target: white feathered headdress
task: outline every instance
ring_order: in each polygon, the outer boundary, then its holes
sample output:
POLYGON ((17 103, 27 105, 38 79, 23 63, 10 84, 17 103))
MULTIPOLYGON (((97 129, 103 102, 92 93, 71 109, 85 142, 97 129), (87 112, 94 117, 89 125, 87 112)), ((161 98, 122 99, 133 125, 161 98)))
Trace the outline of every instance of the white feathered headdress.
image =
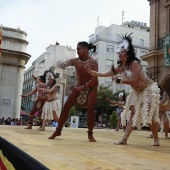
POLYGON ((56 76, 53 71, 49 70, 47 70, 45 71, 43 76, 47 79, 56 79, 56 76))
POLYGON ((122 40, 123 41, 119 42, 117 50, 117 54, 118 53, 123 49, 127 51, 129 51, 129 47, 131 42, 132 44, 132 40, 130 36, 132 33, 130 33, 127 37, 127 35, 126 33, 124 37, 122 34, 122 38, 121 36, 122 40))
POLYGON ((119 94, 119 98, 122 97, 123 97, 124 93, 122 92, 119 94))

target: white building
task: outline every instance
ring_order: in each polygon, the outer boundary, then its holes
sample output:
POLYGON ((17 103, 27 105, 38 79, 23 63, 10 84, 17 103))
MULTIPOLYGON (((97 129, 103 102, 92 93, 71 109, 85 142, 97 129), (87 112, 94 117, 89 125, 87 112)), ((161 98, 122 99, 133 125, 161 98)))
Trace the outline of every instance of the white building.
POLYGON ((2 27, 2 55, 0 58, 0 117, 4 117, 5 119, 9 117, 14 118, 20 118, 21 101, 21 97, 20 96, 22 92, 23 78, 25 66, 31 56, 27 53, 26 52, 26 48, 28 44, 26 40, 27 33, 26 32, 19 29, 10 28, 6 27, 2 27))
MULTIPOLYGON (((23 90, 23 94, 26 94, 30 92, 35 86, 35 82, 32 78, 32 74, 36 75, 34 76, 39 76, 44 74, 44 71, 51 69, 52 69, 55 74, 57 77, 57 82, 56 84, 58 88, 57 96, 60 100, 62 105, 63 105, 64 99, 64 94, 67 82, 67 81, 63 75, 64 74, 65 76, 66 72, 65 70, 63 73, 63 69, 58 68, 57 66, 57 62, 59 61, 63 61, 67 60, 71 58, 75 58, 76 56, 76 50, 71 48, 70 46, 65 46, 59 45, 58 41, 55 45, 50 45, 46 48, 46 52, 45 52, 40 56, 33 62, 31 67, 27 69, 24 73, 24 79, 23 90)), ((33 106, 35 100, 37 95, 35 95, 22 99, 22 107, 28 112, 30 111, 33 106)))
MULTIPOLYGON (((118 43, 121 39, 121 35, 124 34, 122 35, 133 33, 132 35, 133 39, 133 44, 135 48, 136 54, 136 55, 140 60, 140 56, 144 55, 144 54, 148 53, 149 47, 149 29, 146 24, 147 23, 141 23, 136 21, 132 21, 130 22, 126 22, 125 21, 123 25, 117 25, 113 24, 108 27, 103 26, 99 26, 95 29, 95 33, 90 36, 89 37, 89 42, 91 42, 96 45, 97 49, 96 53, 92 56, 98 60, 99 68, 99 72, 103 72, 107 71, 111 69, 111 65, 113 64, 117 67, 118 56, 116 52, 118 43)), ((106 85, 104 86, 110 85, 110 87, 113 91, 114 94, 116 91, 125 89, 126 93, 130 91, 130 86, 126 85, 117 85, 116 83, 112 83, 112 81, 110 77, 106 78, 101 78, 100 76, 99 81, 99 85, 106 85)), ((147 63, 144 61, 142 61, 142 65, 145 72, 146 71, 147 63)))

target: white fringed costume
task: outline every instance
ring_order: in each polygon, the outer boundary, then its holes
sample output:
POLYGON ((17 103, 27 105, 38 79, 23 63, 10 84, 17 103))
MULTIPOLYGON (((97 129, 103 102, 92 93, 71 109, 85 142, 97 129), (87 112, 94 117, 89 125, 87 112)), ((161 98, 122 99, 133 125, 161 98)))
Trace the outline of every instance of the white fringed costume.
POLYGON ((163 133, 164 129, 164 118, 166 115, 170 125, 170 111, 166 111, 162 116, 162 118, 160 124, 161 129, 160 132, 163 133))
POLYGON ((159 89, 157 83, 153 82, 151 82, 146 88, 140 91, 135 91, 137 90, 132 89, 128 97, 127 98, 125 108, 121 115, 122 120, 121 118, 122 124, 124 126, 126 126, 126 120, 129 119, 129 110, 131 105, 134 105, 135 109, 135 113, 133 119, 132 117, 133 125, 131 126, 135 127, 135 126, 139 129, 141 129, 141 125, 144 126, 149 125, 147 124, 152 124, 152 122, 159 122, 159 108, 160 98, 159 89))
POLYGON ((52 110, 53 112, 54 110, 59 118, 61 111, 61 107, 60 100, 58 99, 56 99, 52 101, 47 101, 44 106, 43 109, 41 116, 42 120, 45 115, 45 119, 48 120, 53 120, 54 119, 53 116, 52 110))

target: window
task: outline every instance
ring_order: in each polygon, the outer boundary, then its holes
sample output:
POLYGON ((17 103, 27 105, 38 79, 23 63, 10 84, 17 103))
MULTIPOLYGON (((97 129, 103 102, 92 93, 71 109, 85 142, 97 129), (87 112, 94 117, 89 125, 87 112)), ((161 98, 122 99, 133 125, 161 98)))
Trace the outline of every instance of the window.
POLYGON ((45 63, 45 60, 44 60, 39 63, 45 63))
POLYGON ((110 45, 107 45, 106 51, 108 52, 106 53, 114 53, 114 46, 110 45))
POLYGON ((60 73, 56 73, 56 78, 59 78, 60 77, 60 73))
POLYGON ((98 53, 98 51, 99 47, 98 49, 98 43, 96 46, 96 53, 98 53))
POLYGON ((145 51, 141 51, 141 56, 145 55, 146 54, 148 53, 145 51))
POLYGON ((57 86, 57 93, 60 93, 60 86, 57 86))
POLYGON ((142 65, 143 71, 146 72, 147 68, 147 66, 146 65, 142 65))
POLYGON ((109 71, 110 70, 113 63, 113 60, 106 60, 106 71, 109 71))
POLYGON ((142 39, 140 39, 140 46, 144 46, 144 40, 142 39))
POLYGON ((138 50, 134 49, 135 56, 137 56, 137 51, 138 50))

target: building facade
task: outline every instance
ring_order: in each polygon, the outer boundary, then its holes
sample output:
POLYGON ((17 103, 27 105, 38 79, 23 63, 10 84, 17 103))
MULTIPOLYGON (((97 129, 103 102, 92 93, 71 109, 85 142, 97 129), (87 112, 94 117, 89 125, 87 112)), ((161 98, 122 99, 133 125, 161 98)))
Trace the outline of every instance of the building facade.
MULTIPOLYGON (((58 42, 54 45, 49 45, 46 49, 46 51, 33 62, 31 67, 28 68, 24 73, 23 93, 23 94, 27 94, 29 93, 35 88, 36 84, 34 80, 32 79, 32 75, 38 76, 43 75, 45 71, 49 69, 53 71, 57 78, 56 80, 57 82, 56 84, 58 88, 57 95, 57 96, 61 102, 62 106, 64 102, 64 96, 69 94, 69 90, 71 90, 73 82, 72 78, 73 79, 75 79, 74 70, 72 67, 68 68, 64 70, 59 68, 57 63, 60 61, 64 61, 69 59, 71 58, 75 58, 76 54, 76 50, 68 46, 62 46, 61 44, 60 46, 58 42)), ((26 112, 30 112, 36 99, 37 95, 38 94, 36 94, 22 99, 22 107, 26 112)))
POLYGON ((25 66, 31 56, 27 53, 26 52, 26 48, 28 44, 26 40, 27 33, 26 32, 19 29, 10 28, 6 27, 2 27, 2 53, 0 59, 0 112, 0 117, 4 117, 6 119, 7 117, 16 118, 20 118, 21 100, 20 94, 21 95, 22 94, 22 90, 24 73, 25 66))
POLYGON ((148 75, 162 87, 163 91, 167 91, 167 92, 170 97, 170 66, 169 62, 170 60, 170 10, 170 0, 149 0, 150 6, 150 41, 149 52, 148 54, 143 56, 142 59, 148 62, 148 75))
MULTIPOLYGON (((122 33, 123 35, 132 33, 133 40, 133 44, 135 48, 136 56, 139 58, 143 55, 148 53, 149 47, 149 28, 146 23, 143 23, 135 21, 130 21, 132 22, 124 22, 123 25, 117 25, 113 24, 108 27, 100 26, 99 26, 95 29, 95 33, 90 36, 89 38, 89 42, 93 42, 96 45, 97 49, 95 54, 92 56, 98 60, 99 67, 99 71, 101 72, 105 72, 111 69, 111 65, 113 64, 117 67, 118 56, 116 51, 117 49, 117 45, 121 40, 122 33)), ((124 90, 124 88, 126 92, 130 92, 130 86, 126 85, 117 85, 116 83, 112 83, 112 81, 110 77, 102 78, 100 76, 99 81, 99 85, 111 86, 110 87, 114 93, 119 90, 124 90)), ((145 72, 147 67, 147 63, 146 61, 142 61, 141 63, 143 67, 143 68, 145 72)))

